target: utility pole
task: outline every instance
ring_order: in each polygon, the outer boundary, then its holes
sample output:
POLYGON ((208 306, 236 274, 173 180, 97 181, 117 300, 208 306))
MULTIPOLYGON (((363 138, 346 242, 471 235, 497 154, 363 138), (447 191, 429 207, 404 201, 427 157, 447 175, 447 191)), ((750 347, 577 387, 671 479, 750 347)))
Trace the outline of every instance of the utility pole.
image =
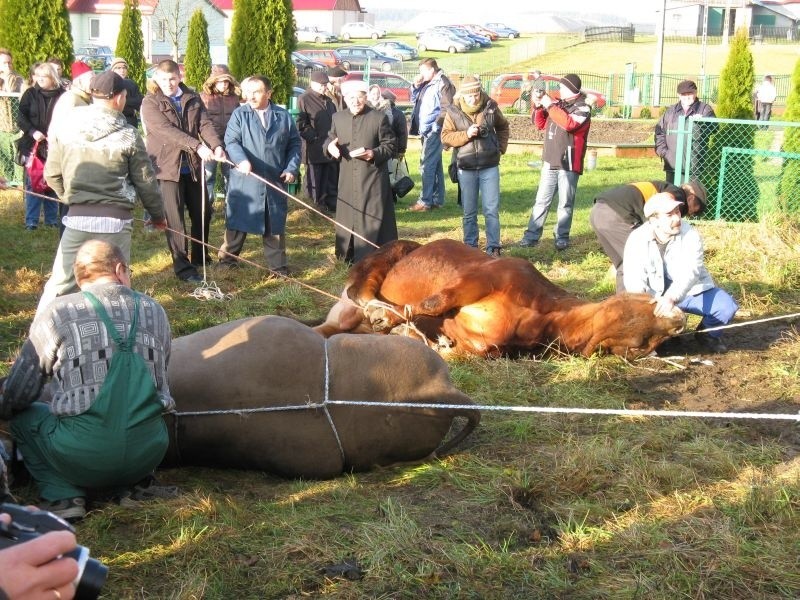
POLYGON ((661 80, 663 64, 664 39, 665 33, 665 20, 667 0, 663 0, 663 4, 661 12, 661 22, 658 31, 656 55, 654 61, 654 67, 653 90, 652 94, 653 102, 653 106, 660 106, 661 97, 661 80))

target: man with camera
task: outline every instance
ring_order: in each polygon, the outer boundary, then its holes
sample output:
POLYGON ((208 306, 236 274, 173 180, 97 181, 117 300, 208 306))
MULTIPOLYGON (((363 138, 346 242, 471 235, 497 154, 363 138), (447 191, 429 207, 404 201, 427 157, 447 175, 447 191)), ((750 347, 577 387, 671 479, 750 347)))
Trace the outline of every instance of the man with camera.
MULTIPOLYGON (((69 600, 75 596, 76 588, 74 582, 79 573, 78 564, 75 559, 61 556, 75 549, 77 545, 74 533, 65 531, 52 531, 30 540, 0 549, 0 600, 9 600, 41 598, 48 598, 56 600, 69 600)), ((11 522, 10 516, 3 512, 0 516, 0 537, 4 533, 11 522)))
POLYGON ((534 88, 532 102, 534 106, 532 118, 538 129, 545 131, 543 147, 543 162, 538 190, 528 225, 519 246, 524 247, 535 247, 540 240, 549 209, 556 191, 559 196, 557 220, 554 232, 556 250, 564 250, 568 248, 577 183, 582 172, 591 122, 591 108, 586 101, 586 97, 581 91, 581 79, 575 74, 568 74, 560 79, 559 99, 555 100, 539 88, 534 88))
POLYGON ((121 496, 150 475, 163 458, 169 440, 162 412, 175 409, 166 379, 172 335, 165 311, 155 300, 130 288, 131 271, 120 248, 104 240, 87 240, 77 252, 74 269, 80 292, 57 297, 34 320, 29 335, 0 391, 0 419, 11 419, 11 432, 27 468, 38 487, 42 499, 39 506, 68 521, 85 517, 87 495, 121 496))
POLYGON ((479 232, 477 218, 478 195, 480 194, 486 230, 486 253, 494 257, 500 257, 501 250, 499 212, 500 191, 499 161, 507 149, 510 132, 508 122, 493 99, 482 90, 479 78, 467 75, 461 82, 458 95, 453 104, 446 106, 441 135, 443 146, 452 146, 457 167, 463 213, 462 223, 464 244, 478 247, 479 232))

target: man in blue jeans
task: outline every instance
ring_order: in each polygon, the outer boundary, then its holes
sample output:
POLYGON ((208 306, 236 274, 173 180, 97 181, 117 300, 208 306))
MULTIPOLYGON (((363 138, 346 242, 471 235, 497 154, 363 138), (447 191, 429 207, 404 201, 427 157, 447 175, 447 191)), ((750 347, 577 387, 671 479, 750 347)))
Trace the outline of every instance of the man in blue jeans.
POLYGON ((500 258, 501 252, 499 213, 500 190, 499 164, 501 156, 507 149, 509 137, 509 125, 496 103, 482 90, 480 81, 475 76, 465 76, 460 85, 459 96, 452 105, 446 107, 441 135, 442 143, 454 149, 463 210, 463 238, 465 244, 478 248, 479 231, 477 214, 479 192, 483 211, 486 233, 486 252, 491 256, 500 258))
POLYGON ((556 250, 564 250, 568 247, 577 182, 582 172, 591 120, 591 107, 587 104, 585 95, 581 91, 581 80, 576 74, 568 74, 560 79, 559 99, 553 99, 543 90, 533 89, 532 102, 534 108, 532 118, 538 129, 544 130, 543 163, 539 185, 529 222, 519 246, 532 247, 539 243, 552 200, 557 190, 559 197, 556 226, 554 232, 556 250))
POLYGON ((444 204, 445 196, 444 174, 442 162, 441 122, 440 115, 443 107, 452 103, 455 87, 440 69, 435 59, 426 57, 419 64, 419 75, 415 78, 411 93, 411 99, 414 105, 411 118, 410 135, 420 135, 422 143, 420 163, 420 172, 422 181, 420 198, 409 210, 416 211, 428 211, 444 204))
POLYGON ((696 339, 708 352, 723 353, 728 350, 721 338, 721 331, 704 331, 730 323, 738 309, 738 305, 730 295, 716 285, 704 264, 703 245, 699 233, 690 225, 681 221, 682 202, 677 201, 670 193, 659 193, 649 199, 644 206, 644 214, 647 221, 631 233, 625 245, 623 260, 625 267, 623 278, 626 292, 646 293, 654 296, 655 316, 668 316, 676 306, 682 310, 703 317, 695 334, 696 339))

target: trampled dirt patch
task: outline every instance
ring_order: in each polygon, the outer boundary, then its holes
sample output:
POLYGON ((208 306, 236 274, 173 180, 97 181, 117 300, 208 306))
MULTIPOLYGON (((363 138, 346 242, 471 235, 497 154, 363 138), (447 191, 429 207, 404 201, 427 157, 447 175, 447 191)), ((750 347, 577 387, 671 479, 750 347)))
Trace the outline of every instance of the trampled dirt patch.
MULTIPOLYGON (((719 413, 751 413, 800 415, 800 399, 795 386, 782 385, 781 365, 798 364, 798 331, 796 319, 794 323, 786 321, 776 321, 729 329, 724 338, 730 350, 724 354, 708 354, 696 343, 691 334, 686 334, 680 338, 681 344, 674 356, 642 361, 642 366, 658 368, 653 374, 644 377, 632 375, 629 379, 629 393, 625 403, 628 408, 654 410, 705 411, 719 413), (685 368, 663 370, 663 358, 685 368)), ((800 453, 800 421, 784 420, 722 418, 719 423, 743 426, 743 434, 752 434, 753 439, 767 437, 778 440, 800 453)))
MULTIPOLYGON (((629 144, 652 143, 654 130, 653 121, 593 118, 588 141, 593 144, 629 144)), ((525 141, 543 141, 542 131, 538 130, 527 115, 506 115, 510 123, 512 140, 525 141)))

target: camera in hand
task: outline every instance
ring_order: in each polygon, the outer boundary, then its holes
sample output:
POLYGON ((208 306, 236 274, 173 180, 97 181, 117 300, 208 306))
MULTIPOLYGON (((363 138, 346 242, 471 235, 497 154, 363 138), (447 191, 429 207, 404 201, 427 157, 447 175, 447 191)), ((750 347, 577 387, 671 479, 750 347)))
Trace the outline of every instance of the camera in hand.
MULTIPOLYGON (((54 514, 46 511, 26 508, 15 504, 3 503, 0 507, 0 513, 8 513, 12 519, 11 524, 0 523, 0 550, 31 540, 52 531, 69 531, 74 533, 74 528, 68 523, 54 514)), ((106 580, 109 569, 98 560, 90 558, 88 548, 78 545, 75 549, 63 555, 75 559, 79 567, 78 575, 74 583, 76 587, 75 599, 80 600, 93 600, 97 599, 106 580)))
POLYGON ((479 125, 478 128, 478 137, 483 138, 487 136, 488 134, 488 130, 486 126, 484 125, 479 125))

